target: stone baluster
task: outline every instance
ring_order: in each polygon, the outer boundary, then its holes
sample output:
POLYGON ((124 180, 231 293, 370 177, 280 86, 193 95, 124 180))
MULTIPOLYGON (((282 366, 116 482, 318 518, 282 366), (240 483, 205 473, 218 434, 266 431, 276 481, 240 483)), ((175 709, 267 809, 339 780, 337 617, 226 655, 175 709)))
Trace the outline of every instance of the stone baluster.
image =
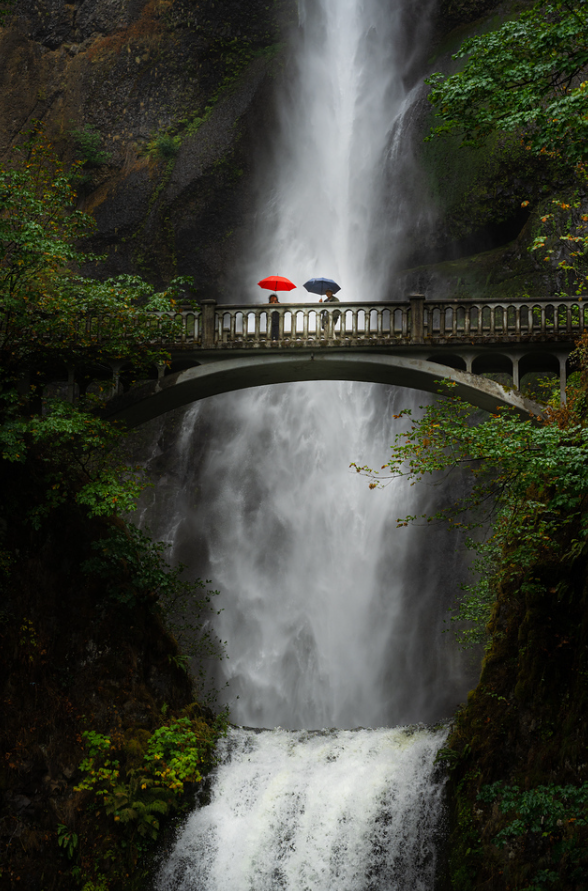
POLYGON ((464 336, 468 337, 470 333, 471 317, 471 306, 464 306, 464 336))

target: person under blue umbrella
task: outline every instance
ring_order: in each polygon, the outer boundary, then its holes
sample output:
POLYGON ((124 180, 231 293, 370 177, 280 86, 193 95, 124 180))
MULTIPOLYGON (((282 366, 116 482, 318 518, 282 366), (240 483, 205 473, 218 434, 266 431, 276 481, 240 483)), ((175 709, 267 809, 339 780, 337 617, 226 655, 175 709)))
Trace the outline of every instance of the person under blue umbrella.
MULTIPOLYGON (((324 303, 341 302, 335 295, 341 288, 334 280, 326 278, 313 278, 304 284, 304 288, 309 292, 321 295, 319 302, 323 303, 323 294, 325 297, 324 303)), ((323 330, 327 327, 328 319, 328 314, 324 311, 321 315, 321 326, 323 330)), ((342 315, 338 310, 333 313, 333 324, 335 325, 342 315)))

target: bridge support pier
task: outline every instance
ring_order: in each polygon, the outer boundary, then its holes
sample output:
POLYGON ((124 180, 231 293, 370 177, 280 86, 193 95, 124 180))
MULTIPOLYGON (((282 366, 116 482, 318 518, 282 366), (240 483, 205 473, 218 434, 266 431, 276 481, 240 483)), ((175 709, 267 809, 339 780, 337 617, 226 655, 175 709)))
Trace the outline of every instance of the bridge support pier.
POLYGON ((567 357, 559 355, 560 375, 560 403, 565 406, 567 399, 566 395, 567 373, 567 357))
POLYGON ((519 360, 519 356, 515 357, 511 357, 512 365, 512 372, 513 386, 516 390, 520 390, 520 381, 519 360))

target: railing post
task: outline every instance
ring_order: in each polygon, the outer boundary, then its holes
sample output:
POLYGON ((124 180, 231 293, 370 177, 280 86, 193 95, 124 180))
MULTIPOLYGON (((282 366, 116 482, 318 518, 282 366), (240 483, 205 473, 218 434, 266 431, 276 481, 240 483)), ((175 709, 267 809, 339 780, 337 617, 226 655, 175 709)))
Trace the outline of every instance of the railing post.
POLYGON ((421 345, 424 341, 424 306, 425 296, 420 294, 410 294, 409 297, 411 308, 411 342, 421 345))
POLYGON ((214 348, 215 344, 215 325, 216 299, 212 298, 208 298, 200 301, 202 308, 202 348, 214 348))

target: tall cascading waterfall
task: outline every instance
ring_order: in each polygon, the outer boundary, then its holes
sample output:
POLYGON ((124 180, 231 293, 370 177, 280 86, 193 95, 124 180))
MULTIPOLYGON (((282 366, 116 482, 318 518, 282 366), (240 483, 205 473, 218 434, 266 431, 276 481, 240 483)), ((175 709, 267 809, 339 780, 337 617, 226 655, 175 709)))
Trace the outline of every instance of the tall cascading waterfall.
MULTIPOLYGON (((235 724, 277 731, 233 730, 224 745, 208 806, 195 811, 182 830, 158 880, 158 889, 211 891, 433 889, 436 865, 433 840, 439 824, 441 796, 432 761, 446 733, 422 728, 299 732, 298 728, 372 728, 433 721, 451 713, 467 687, 461 658, 442 629, 453 579, 458 575, 454 540, 428 529, 396 529, 397 516, 425 512, 434 490, 415 491, 395 481, 386 492, 370 492, 365 481, 349 470, 350 461, 379 467, 394 433, 393 413, 425 400, 396 389, 360 384, 320 382, 277 386, 215 397, 178 414, 179 433, 171 448, 160 430, 150 464, 161 480, 142 518, 156 535, 171 542, 173 555, 222 591, 216 630, 229 652, 217 671, 235 724)), ((341 300, 385 299, 390 292, 395 246, 412 219, 394 203, 397 175, 407 176, 402 123, 411 100, 403 84, 407 64, 405 18, 409 0, 301 0, 294 60, 279 94, 276 137, 266 136, 258 205, 246 262, 236 265, 242 280, 254 283, 271 272, 287 276, 299 284, 313 276, 333 277, 342 285, 341 300)), ((230 302, 266 299, 252 289, 230 302)), ((306 302, 308 295, 300 289, 288 295, 288 302, 306 302)))

